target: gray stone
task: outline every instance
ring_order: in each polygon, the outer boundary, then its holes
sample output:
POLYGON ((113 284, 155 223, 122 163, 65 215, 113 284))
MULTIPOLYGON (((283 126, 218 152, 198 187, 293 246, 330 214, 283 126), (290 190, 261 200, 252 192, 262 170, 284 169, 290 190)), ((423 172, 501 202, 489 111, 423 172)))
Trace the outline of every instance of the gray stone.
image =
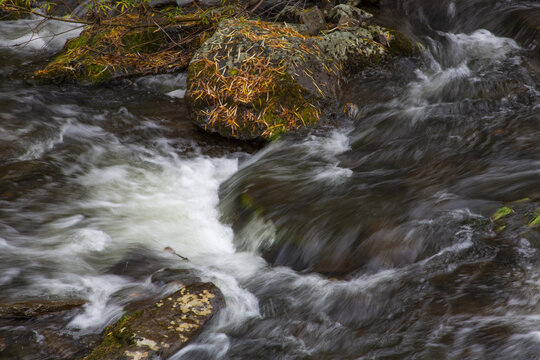
MULTIPOLYGON (((197 0, 196 2, 201 5, 210 7, 211 6, 217 6, 221 4, 221 0, 197 0)), ((196 1, 192 0, 176 0, 177 6, 182 7, 187 6, 192 4, 196 1)))
POLYGON ((174 0, 151 0, 150 3, 150 5, 152 8, 169 6, 174 5, 175 5, 178 3, 174 0))
POLYGON ((340 25, 344 25, 348 23, 354 22, 358 24, 362 21, 364 21, 373 17, 373 15, 363 10, 353 6, 344 4, 341 4, 334 7, 329 13, 328 19, 332 22, 340 25))
POLYGON ((193 0, 176 0, 176 2, 179 7, 183 7, 189 5, 193 3, 193 0))

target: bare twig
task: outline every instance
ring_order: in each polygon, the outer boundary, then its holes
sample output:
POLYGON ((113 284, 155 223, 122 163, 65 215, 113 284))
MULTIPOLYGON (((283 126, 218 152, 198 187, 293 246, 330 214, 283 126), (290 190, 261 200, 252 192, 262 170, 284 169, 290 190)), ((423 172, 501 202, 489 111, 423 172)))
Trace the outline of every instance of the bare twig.
POLYGON ((264 0, 259 0, 259 2, 250 10, 249 11, 250 14, 252 14, 263 4, 264 0))
MULTIPOLYGON (((38 12, 34 12, 25 8, 17 6, 12 6, 16 9, 27 13, 41 17, 47 20, 53 20, 62 22, 79 24, 88 25, 94 25, 101 24, 107 26, 118 27, 122 27, 131 29, 146 28, 153 28, 157 26, 153 24, 143 24, 133 25, 122 23, 117 23, 110 21, 103 21, 101 22, 97 20, 92 21, 88 21, 80 19, 74 19, 44 14, 38 12)), ((196 22, 201 21, 201 18, 196 16, 192 17, 184 16, 182 17, 175 17, 170 21, 158 25, 161 26, 165 26, 177 23, 187 22, 196 22)))

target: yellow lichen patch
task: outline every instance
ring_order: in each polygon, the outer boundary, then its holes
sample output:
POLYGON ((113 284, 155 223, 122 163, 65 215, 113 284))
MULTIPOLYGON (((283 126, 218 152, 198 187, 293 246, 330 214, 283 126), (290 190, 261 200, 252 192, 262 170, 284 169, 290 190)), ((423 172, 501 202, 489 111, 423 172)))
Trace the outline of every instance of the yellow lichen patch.
POLYGON ((180 326, 176 327, 175 330, 179 332, 186 332, 191 330, 197 326, 198 325, 187 323, 188 322, 180 324, 180 326))
MULTIPOLYGON (((214 297, 212 294, 206 294, 186 294, 176 300, 180 306, 180 311, 185 314, 190 313, 194 314, 198 316, 205 316, 211 314, 213 308, 210 302, 209 303, 209 298, 214 297)), ((183 327, 186 324, 182 324, 183 327)))
POLYGON ((152 350, 158 350, 159 348, 157 343, 151 339, 141 338, 142 339, 137 339, 135 343, 138 347, 142 347, 143 346, 147 347, 152 350))
POLYGON ((147 353, 149 352, 137 351, 127 351, 123 354, 127 357, 132 360, 140 360, 147 359, 149 354, 147 353))

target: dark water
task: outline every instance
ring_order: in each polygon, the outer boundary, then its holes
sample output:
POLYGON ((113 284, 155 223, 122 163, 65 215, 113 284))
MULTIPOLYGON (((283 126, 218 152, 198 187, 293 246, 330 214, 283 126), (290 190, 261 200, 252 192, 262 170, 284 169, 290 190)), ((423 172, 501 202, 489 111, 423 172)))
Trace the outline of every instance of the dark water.
POLYGON ((28 86, 21 79, 21 62, 27 69, 37 66, 56 45, 32 43, 24 48, 5 48, 25 39, 23 22, 0 24, 0 153, 0 303, 40 299, 85 299, 89 302, 80 310, 28 320, 0 320, 0 359, 71 359, 86 353, 105 326, 122 316, 125 306, 175 290, 159 280, 188 272, 220 286, 228 304, 212 325, 174 359, 540 359, 540 231, 526 225, 540 205, 540 58, 539 49, 540 3, 531 1, 383 1, 378 18, 415 38, 425 50, 415 59, 402 59, 393 64, 393 71, 366 71, 355 76, 344 91, 342 100, 356 104, 360 110, 354 119, 342 118, 334 128, 316 130, 306 136, 289 136, 260 150, 202 134, 189 123, 181 96, 185 85, 183 75, 150 77, 111 88, 28 86), (489 217, 505 203, 514 208, 504 232, 489 217), (191 260, 185 263, 162 249, 167 245, 191 260))

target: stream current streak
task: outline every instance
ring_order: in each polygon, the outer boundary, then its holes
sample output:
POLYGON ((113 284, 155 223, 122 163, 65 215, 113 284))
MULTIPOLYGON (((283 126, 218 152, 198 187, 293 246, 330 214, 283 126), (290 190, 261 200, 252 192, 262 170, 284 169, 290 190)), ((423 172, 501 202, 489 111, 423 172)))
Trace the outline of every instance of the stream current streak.
POLYGON ((322 131, 303 138, 287 137, 252 155, 246 148, 200 134, 188 123, 182 101, 183 76, 144 77, 125 89, 24 86, 17 64, 31 67, 62 42, 45 40, 52 32, 64 33, 63 24, 45 23, 34 41, 27 30, 39 21, 0 22, 0 303, 29 300, 83 298, 89 302, 74 316, 41 318, 34 321, 0 320, 0 359, 70 359, 84 352, 103 328, 121 317, 127 304, 173 292, 165 280, 193 276, 216 283, 226 296, 227 306, 212 325, 172 359, 531 359, 540 357, 540 240, 537 232, 496 234, 489 218, 502 203, 528 197, 537 203, 540 196, 540 116, 538 31, 540 6, 533 1, 455 1, 386 1, 382 18, 393 26, 410 31, 423 45, 422 59, 398 61, 394 73, 361 73, 352 80, 343 99, 359 105, 360 115, 330 131, 322 131), (191 260, 185 263, 162 249, 168 246, 191 260))

